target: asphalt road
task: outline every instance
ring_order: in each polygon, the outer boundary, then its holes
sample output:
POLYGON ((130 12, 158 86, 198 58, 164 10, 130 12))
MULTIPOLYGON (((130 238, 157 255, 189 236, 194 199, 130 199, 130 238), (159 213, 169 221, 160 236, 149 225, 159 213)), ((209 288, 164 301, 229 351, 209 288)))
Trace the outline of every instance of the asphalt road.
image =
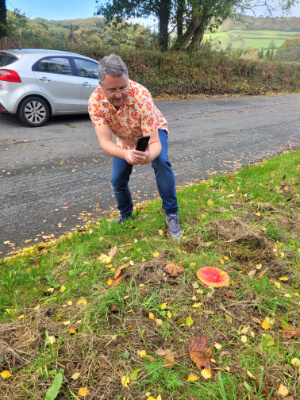
MULTIPOLYGON (((96 218, 116 209, 110 184, 111 166, 111 159, 102 152, 97 141, 92 124, 87 116, 53 118, 47 126, 40 128, 29 128, 22 126, 14 116, 0 115, 0 258, 18 247, 29 246, 41 240, 41 235, 53 234, 57 237, 66 232, 86 223, 87 218, 96 218)), ((246 164, 255 162, 274 155, 284 150, 300 147, 300 94, 280 95, 233 98, 217 98, 177 101, 156 102, 169 122, 169 153, 178 186, 190 182, 196 182, 209 177, 213 173, 219 174, 235 170, 246 164)), ((151 166, 138 166, 133 173, 130 186, 136 203, 157 197, 154 175, 151 166)))

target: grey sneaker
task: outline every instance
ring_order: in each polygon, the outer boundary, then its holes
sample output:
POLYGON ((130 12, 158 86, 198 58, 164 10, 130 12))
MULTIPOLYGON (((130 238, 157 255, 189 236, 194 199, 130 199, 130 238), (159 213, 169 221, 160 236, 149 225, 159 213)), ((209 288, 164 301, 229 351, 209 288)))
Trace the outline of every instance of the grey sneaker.
POLYGON ((123 223, 127 220, 129 219, 133 219, 132 216, 133 215, 127 215, 125 216, 120 216, 117 218, 116 218, 114 222, 118 224, 122 224, 123 223))
POLYGON ((179 222, 179 219, 177 215, 171 215, 166 217, 166 222, 168 229, 168 234, 170 238, 174 238, 179 239, 182 235, 182 233, 179 222))

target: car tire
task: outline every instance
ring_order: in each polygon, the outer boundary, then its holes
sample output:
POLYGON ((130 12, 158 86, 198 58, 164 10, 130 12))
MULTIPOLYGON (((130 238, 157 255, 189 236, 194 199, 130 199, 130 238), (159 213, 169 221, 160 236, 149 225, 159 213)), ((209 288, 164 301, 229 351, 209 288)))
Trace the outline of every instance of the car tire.
POLYGON ((36 96, 32 96, 27 98, 21 102, 18 113, 18 117, 21 122, 29 126, 34 127, 39 127, 47 123, 50 116, 50 110, 49 106, 46 101, 41 98, 36 96))

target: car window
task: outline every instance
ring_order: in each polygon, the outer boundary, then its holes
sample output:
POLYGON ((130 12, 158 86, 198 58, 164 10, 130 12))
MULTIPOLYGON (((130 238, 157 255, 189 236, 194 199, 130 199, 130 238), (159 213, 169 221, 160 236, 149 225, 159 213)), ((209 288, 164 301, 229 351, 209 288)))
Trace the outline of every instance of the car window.
POLYGON ((70 75, 72 74, 70 64, 68 59, 67 58, 57 57, 48 57, 42 59, 36 63, 33 69, 36 71, 59 74, 70 75))
POLYGON ((17 60, 19 59, 15 56, 11 54, 4 52, 0 52, 0 67, 7 66, 11 64, 17 60))
POLYGON ((78 71, 78 75, 82 77, 85 77, 94 79, 98 79, 98 64, 94 62, 91 61, 78 58, 74 58, 74 60, 76 67, 78 71))

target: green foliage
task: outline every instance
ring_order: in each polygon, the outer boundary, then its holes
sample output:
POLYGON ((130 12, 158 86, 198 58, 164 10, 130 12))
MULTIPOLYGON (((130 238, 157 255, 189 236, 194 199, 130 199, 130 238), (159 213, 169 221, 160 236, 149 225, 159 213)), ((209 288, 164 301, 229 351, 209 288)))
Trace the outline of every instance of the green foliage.
POLYGON ((294 38, 292 39, 287 39, 280 48, 277 52, 275 58, 276 60, 281 61, 300 62, 300 38, 294 38))

